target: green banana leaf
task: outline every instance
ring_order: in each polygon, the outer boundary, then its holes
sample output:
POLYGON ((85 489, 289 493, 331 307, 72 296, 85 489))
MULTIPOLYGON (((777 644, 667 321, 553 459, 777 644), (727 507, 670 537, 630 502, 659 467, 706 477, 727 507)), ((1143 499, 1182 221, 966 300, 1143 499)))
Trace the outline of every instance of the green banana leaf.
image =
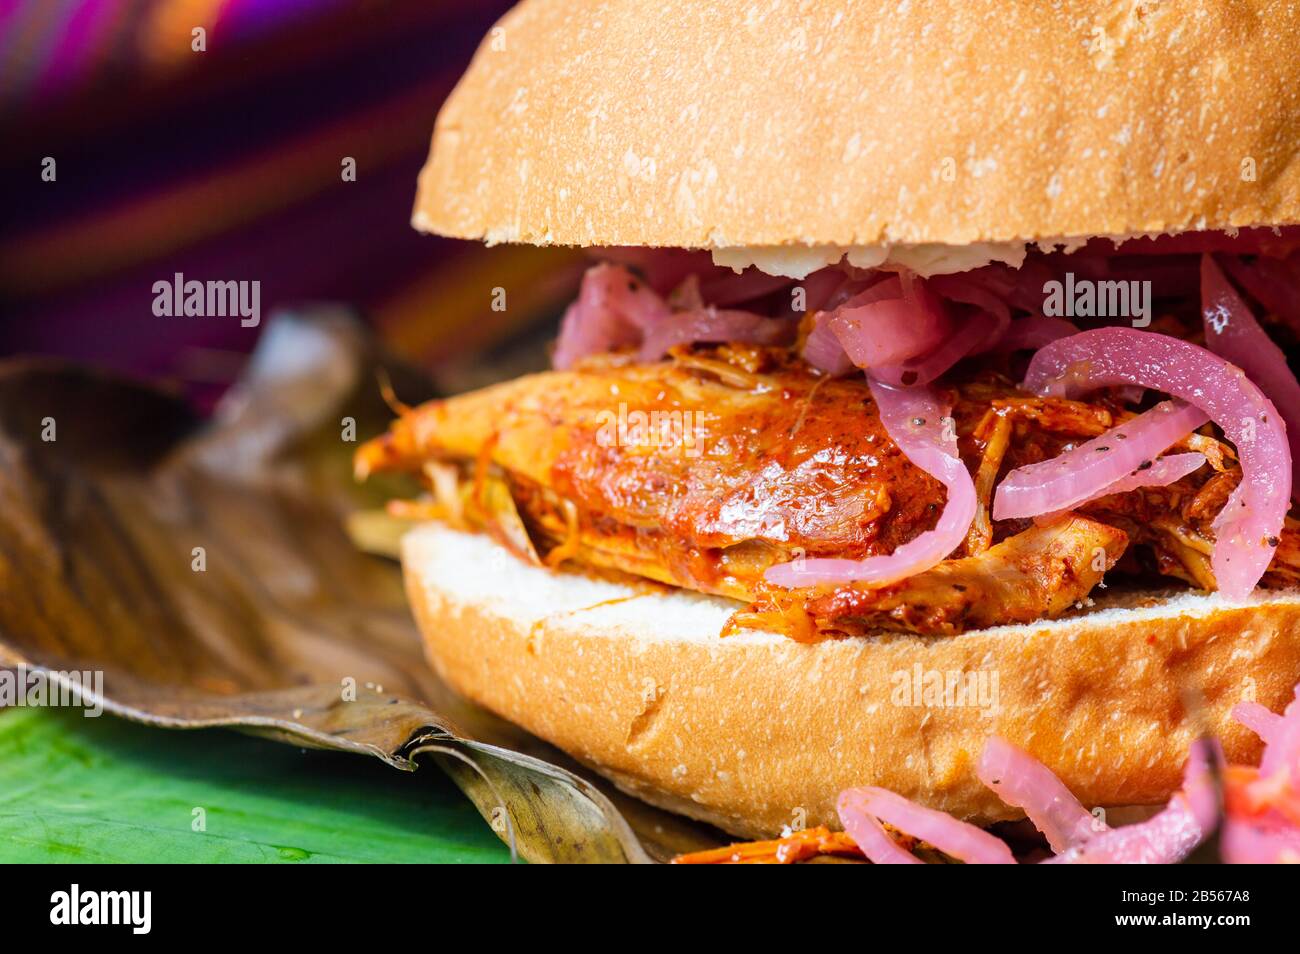
POLYGON ((287 746, 226 731, 163 732, 111 717, 84 718, 78 710, 25 709, 0 710, 0 844, 7 862, 241 862, 295 863, 300 862, 509 862, 509 851, 449 780, 431 768, 409 778, 374 761, 287 746))

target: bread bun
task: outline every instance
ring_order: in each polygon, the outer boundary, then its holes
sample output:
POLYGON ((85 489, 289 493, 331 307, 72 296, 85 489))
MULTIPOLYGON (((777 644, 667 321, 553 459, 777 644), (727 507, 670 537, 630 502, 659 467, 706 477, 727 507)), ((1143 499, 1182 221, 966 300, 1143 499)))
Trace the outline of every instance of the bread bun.
POLYGON ((1170 0, 1116 4, 1077 0, 891 0, 748 4, 662 0, 524 0, 492 30, 437 119, 429 161, 421 173, 413 220, 417 228, 455 237, 540 244, 704 247, 946 245, 1285 224, 1300 221, 1300 55, 1300 5, 1280 0, 1170 0))
POLYGON ((839 825, 832 806, 841 788, 879 784, 926 804, 978 821, 1015 817, 975 776, 974 764, 988 735, 1000 734, 1045 762, 1087 806, 1161 803, 1179 786, 1181 768, 1199 725, 1219 736, 1231 761, 1257 760, 1259 741, 1228 715, 1233 705, 1250 697, 1279 712, 1300 679, 1300 594, 1260 594, 1243 604, 1192 593, 1112 600, 1061 620, 983 630, 945 639, 889 635, 801 644, 779 635, 756 632, 719 635, 735 603, 682 591, 651 591, 526 565, 489 539, 428 523, 405 535, 402 551, 408 595, 432 665, 455 690, 572 754, 634 796, 747 837, 765 837, 792 823, 839 825), (961 706, 899 693, 947 672, 982 681, 983 692, 961 706), (1187 699, 1196 699, 1197 717, 1188 714, 1187 699))

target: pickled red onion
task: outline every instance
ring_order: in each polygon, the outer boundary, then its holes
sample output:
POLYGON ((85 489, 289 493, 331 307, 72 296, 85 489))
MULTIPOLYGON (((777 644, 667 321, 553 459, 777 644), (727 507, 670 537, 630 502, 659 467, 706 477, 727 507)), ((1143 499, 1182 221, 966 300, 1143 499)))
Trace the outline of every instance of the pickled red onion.
POLYGON ((927 280, 928 287, 937 294, 950 300, 970 305, 1010 321, 1010 308, 1003 299, 979 283, 959 274, 947 274, 935 276, 927 280))
POLYGON ((1300 285, 1300 256, 1292 254, 1288 259, 1268 258, 1261 256, 1249 263, 1228 255, 1222 262, 1232 278, 1253 298, 1271 314, 1288 326, 1294 332, 1300 335, 1300 296, 1296 293, 1300 285))
POLYGON ((654 291, 665 296, 691 275, 696 275, 702 280, 724 276, 732 271, 715 265, 708 251, 671 248, 636 246, 591 247, 587 253, 596 260, 634 268, 654 291))
POLYGON ((1300 386, 1288 365, 1284 354, 1263 329, 1210 255, 1201 258, 1201 298, 1206 347, 1241 368, 1277 408, 1285 423, 1291 456, 1293 489, 1300 485, 1300 397, 1300 386))
MULTIPOLYGON (((622 265, 603 263, 586 271, 578 297, 564 315, 554 357, 554 366, 562 370, 571 367, 580 357, 640 343, 639 361, 657 361, 674 345, 692 342, 740 342, 771 345, 787 339, 794 331, 792 322, 769 318, 749 311, 717 309, 713 304, 675 312, 661 296, 622 265)), ((743 280, 724 290, 732 298, 774 288, 765 276, 732 276, 743 280)), ((704 301, 695 274, 688 275, 682 298, 697 302, 704 301)))
POLYGON ((1056 340, 1079 333, 1078 327, 1063 318, 1039 315, 1030 315, 1012 321, 1006 332, 993 350, 1000 352, 1023 350, 1036 350, 1056 340))
POLYGON ((850 292, 858 287, 859 283, 845 275, 841 270, 834 268, 824 268, 811 274, 796 286, 803 290, 803 312, 816 312, 822 310, 843 291, 845 300, 851 296, 850 292))
POLYGON ((826 322, 826 313, 819 313, 812 318, 813 325, 804 342, 801 353, 805 361, 813 367, 829 375, 838 376, 848 373, 854 366, 837 337, 826 322))
POLYGON ((1043 285, 1057 276, 1043 259, 1028 258, 1018 269, 1003 263, 992 263, 962 274, 964 279, 979 285, 1006 302, 1011 308, 1033 314, 1041 309, 1044 298, 1043 285))
MULTIPOLYGON (((1267 745, 1258 772, 1238 765, 1223 774, 1229 788, 1228 815, 1223 818, 1210 760, 1223 760, 1217 745, 1201 739, 1193 744, 1184 771, 1184 784, 1161 812, 1144 822, 1119 828, 1098 825, 1053 773, 1027 753, 997 736, 987 741, 977 767, 978 777, 1008 804, 1022 808, 1058 853, 1044 864, 1127 863, 1176 863, 1187 857, 1223 819, 1222 853, 1229 863, 1300 862, 1300 827, 1291 815, 1300 796, 1300 689, 1297 685, 1295 698, 1279 716, 1256 703, 1241 703, 1232 710, 1233 717, 1261 735, 1267 745), (1232 798, 1234 784, 1261 789, 1250 802, 1232 798)), ((919 860, 885 833, 881 821, 926 841, 955 858, 972 863, 1005 863, 1007 857, 971 832, 988 835, 942 813, 921 807, 885 790, 871 787, 843 790, 836 804, 845 829, 873 863, 915 863, 919 860)))
POLYGON ((987 347, 989 342, 998 339, 1005 330, 996 317, 986 312, 978 312, 961 322, 959 328, 929 352, 896 365, 875 367, 868 371, 871 377, 896 387, 909 387, 929 384, 950 369, 963 358, 987 347))
POLYGON ((1237 704, 1231 711, 1232 718, 1252 731, 1267 743, 1278 737, 1278 733, 1282 725, 1282 717, 1272 712, 1258 703, 1252 702, 1246 702, 1237 704))
POLYGON ((1209 764, 1213 748, 1202 741, 1193 744, 1184 772, 1184 788, 1173 795, 1165 809, 1144 822, 1107 830, 1047 860, 1044 864, 1174 864, 1186 858, 1213 830, 1219 818, 1218 798, 1209 764))
MULTIPOLYGON (((823 303, 819 306, 819 310, 829 313, 835 310, 850 300, 874 288, 880 297, 899 297, 901 293, 901 284, 896 276, 883 276, 872 274, 865 278, 849 277, 831 291, 823 303)), ((866 301, 877 300, 871 297, 865 297, 866 301)))
POLYGON ((1004 300, 977 283, 969 280, 958 274, 937 276, 929 280, 931 289, 941 296, 949 300, 973 306, 978 310, 971 320, 984 316, 983 323, 987 329, 983 339, 970 348, 969 354, 979 354, 993 349, 1005 335, 1011 324, 1011 309, 1004 300))
POLYGON ((1164 401, 1127 422, 1049 460, 1024 466, 1010 472, 998 485, 994 498, 992 515, 995 520, 1023 518, 1064 510, 1108 492, 1108 488, 1134 474, 1144 463, 1148 466, 1163 451, 1209 420, 1204 411, 1180 400, 1164 401))
MULTIPOLYGON (((951 857, 968 863, 985 864, 1016 864, 1015 859, 1005 842, 974 826, 958 820, 943 812, 923 807, 887 790, 873 786, 842 791, 838 801, 839 812, 847 831, 850 822, 860 831, 882 821, 912 836, 923 840, 951 857)), ((873 839, 866 844, 859 842, 859 846, 873 863, 906 861, 888 852, 881 852, 882 862, 872 855, 882 847, 873 839)), ((909 854, 898 848, 899 853, 909 854)))
POLYGON ((926 288, 924 283, 917 278, 906 284, 892 277, 859 293, 826 315, 824 319, 854 364, 863 369, 896 364, 925 353, 940 343, 949 331, 949 323, 941 300, 926 288))
POLYGON ((1076 327, 1062 320, 1038 317, 1012 322, 1009 304, 985 284, 960 275, 941 275, 924 281, 908 276, 888 278, 845 296, 843 289, 830 295, 823 312, 815 316, 813 329, 806 340, 802 355, 812 366, 831 374, 843 374, 853 365, 871 370, 876 378, 899 387, 933 382, 965 356, 991 351, 1035 348, 1065 334, 1077 333, 1076 327), (945 300, 975 307, 971 316, 952 319, 944 307, 945 300), (1002 343, 1011 335, 1010 349, 1002 343))
POLYGON ((562 370, 569 368, 580 358, 639 342, 649 327, 669 316, 671 310, 661 297, 623 266, 605 263, 589 268, 583 277, 578 297, 564 314, 553 360, 554 366, 562 370))
POLYGON ((1067 508, 1035 517, 1037 523, 1049 523, 1069 510, 1101 497, 1127 492, 1145 487, 1164 487, 1192 473, 1206 463, 1206 456, 1198 451, 1161 457, 1153 462, 1149 467, 1141 468, 1107 486, 1097 493, 1067 508))
MULTIPOLYGON (((1119 828, 1100 826, 1051 770, 1019 748, 996 736, 987 741, 977 768, 980 779, 1010 805, 1021 808, 1058 853, 1044 863, 1069 864, 1094 863, 1176 863, 1186 857, 1211 832, 1219 818, 1219 803, 1208 759, 1217 756, 1216 748, 1200 740, 1193 744, 1184 772, 1184 787, 1171 798, 1166 808, 1145 822, 1119 828)), ((992 835, 944 813, 920 806, 883 788, 865 787, 842 791, 836 804, 845 829, 873 863, 912 863, 918 860, 885 833, 880 821, 927 842, 952 857, 970 863, 1016 863, 1007 845, 992 835)))
POLYGON ((785 587, 862 581, 882 585, 910 577, 939 564, 963 542, 976 514, 977 498, 973 481, 958 453, 955 433, 949 410, 928 387, 898 389, 869 379, 870 389, 886 432, 910 462, 945 485, 948 499, 935 527, 900 546, 890 554, 858 560, 838 558, 799 559, 769 568, 764 575, 768 582, 785 587))
POLYGON ((1261 776, 1270 777, 1280 772, 1288 771, 1292 773, 1293 782, 1300 788, 1300 685, 1298 685, 1293 700, 1271 726, 1272 731, 1265 735, 1261 733, 1267 744, 1259 766, 1261 776))
POLYGON ((661 358, 675 345, 694 342, 727 343, 775 344, 792 335, 794 330, 793 321, 770 318, 747 311, 723 310, 707 307, 703 309, 673 313, 661 319, 647 330, 638 355, 639 361, 650 362, 661 358))
MULTIPOLYGON (((835 376, 843 375, 855 367, 829 320, 850 303, 855 306, 888 299, 900 299, 902 295, 901 280, 896 276, 869 284, 862 280, 847 278, 828 293, 819 295, 823 300, 816 306, 812 329, 805 340, 801 353, 805 361, 822 372, 835 376)), ((810 281, 828 271, 824 269, 809 277, 808 288, 810 295, 825 291, 820 285, 814 286, 810 281)), ((808 305, 813 308, 811 298, 808 305)))
POLYGON ((1246 598, 1262 576, 1272 557, 1290 501, 1292 466, 1283 422, 1275 407, 1239 368, 1197 346, 1166 335, 1113 327, 1086 331, 1043 347, 1030 362, 1024 386, 1035 393, 1074 395, 1106 386, 1135 385, 1164 391, 1204 410, 1236 446, 1243 477, 1213 524, 1216 540, 1211 563, 1220 591, 1234 599, 1246 598))
POLYGON ((1221 850, 1224 860, 1231 864, 1255 864, 1300 863, 1300 828, 1267 827, 1246 822, 1228 822, 1225 827, 1221 842, 1221 850))
POLYGON ((1099 830, 1098 823, 1053 772, 1022 749, 995 735, 987 741, 977 764, 977 776, 1007 804, 1024 810, 1029 819, 1046 838, 1053 851, 1062 852, 1089 839, 1099 830))
POLYGON ((752 267, 743 272, 727 274, 701 283, 701 293, 705 301, 720 308, 739 304, 759 298, 790 287, 796 283, 792 278, 768 275, 752 267))
POLYGON ((844 829, 873 864, 923 864, 921 860, 901 847, 884 829, 880 822, 869 810, 870 803, 865 789, 849 789, 840 793, 837 802, 837 810, 844 829))
POLYGON ((1240 783, 1244 791, 1228 793, 1229 811, 1221 845, 1224 858, 1231 863, 1259 863, 1300 862, 1300 751, 1300 686, 1296 686, 1295 698, 1279 716, 1253 701, 1239 704, 1232 711, 1232 717, 1258 734, 1266 744, 1257 774, 1240 783), (1239 807, 1244 796, 1248 805, 1244 809, 1239 807))

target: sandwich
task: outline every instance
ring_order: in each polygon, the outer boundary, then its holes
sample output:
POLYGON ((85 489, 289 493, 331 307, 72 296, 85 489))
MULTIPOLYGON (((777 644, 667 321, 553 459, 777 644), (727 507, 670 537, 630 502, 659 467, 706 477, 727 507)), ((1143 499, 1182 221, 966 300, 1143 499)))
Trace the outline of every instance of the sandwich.
POLYGON ((433 666, 456 691, 556 745, 633 795, 749 839, 809 830, 842 847, 845 791, 884 793, 977 827, 1024 817, 1025 808, 983 777, 990 758, 1027 779, 1042 767, 1086 809, 1173 804, 1197 738, 1215 737, 1227 764, 1254 766, 1264 745, 1256 729, 1285 708, 1300 677, 1300 525, 1291 514, 1300 436, 1300 390, 1286 356, 1300 338, 1300 110, 1296 7, 1271 0, 1130 5, 946 0, 929 3, 678 4, 659 0, 524 0, 495 27, 438 117, 412 214, 414 228, 464 240, 583 247, 592 261, 560 324, 549 370, 409 409, 356 453, 358 475, 397 470, 418 476, 426 492, 391 508, 418 521, 401 545, 409 598, 433 666))

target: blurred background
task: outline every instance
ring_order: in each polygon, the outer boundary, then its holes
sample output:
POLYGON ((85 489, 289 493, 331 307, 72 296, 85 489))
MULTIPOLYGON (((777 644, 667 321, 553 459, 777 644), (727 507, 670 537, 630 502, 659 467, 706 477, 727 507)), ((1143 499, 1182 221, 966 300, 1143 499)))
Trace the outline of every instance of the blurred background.
POLYGON ((206 406, 234 379, 274 309, 328 300, 353 305, 391 350, 428 370, 441 390, 454 391, 541 366, 557 317, 577 286, 580 252, 480 245, 419 235, 409 225, 416 175, 425 159, 436 113, 492 24, 511 4, 505 0, 0 0, 0 354, 54 354, 119 369, 179 388, 206 406), (260 280, 262 322, 244 328, 237 317, 155 317, 153 284, 181 272, 187 280, 260 280), (492 310, 495 287, 505 288, 507 308, 492 310), (342 175, 345 158, 355 159, 355 182, 342 175))

